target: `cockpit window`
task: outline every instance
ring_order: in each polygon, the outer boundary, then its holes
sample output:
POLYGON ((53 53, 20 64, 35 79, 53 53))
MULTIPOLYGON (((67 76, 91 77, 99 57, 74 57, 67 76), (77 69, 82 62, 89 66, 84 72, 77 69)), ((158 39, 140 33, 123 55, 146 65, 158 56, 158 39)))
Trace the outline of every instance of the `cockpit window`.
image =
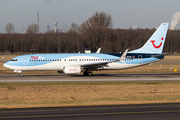
POLYGON ((9 61, 14 61, 14 62, 19 60, 17 59, 12 59, 9 61))

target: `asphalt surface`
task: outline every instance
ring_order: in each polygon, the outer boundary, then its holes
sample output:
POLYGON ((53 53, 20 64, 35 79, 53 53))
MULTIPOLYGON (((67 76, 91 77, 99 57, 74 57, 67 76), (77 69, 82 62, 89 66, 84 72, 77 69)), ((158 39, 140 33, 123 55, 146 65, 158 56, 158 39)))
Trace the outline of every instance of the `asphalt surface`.
POLYGON ((147 74, 95 74, 92 76, 75 75, 71 76, 66 75, 62 74, 40 74, 24 75, 21 77, 17 74, 6 74, 0 75, 0 83, 12 83, 37 82, 99 82, 116 81, 154 81, 180 81, 180 73, 171 73, 153 74, 149 73, 147 74))
POLYGON ((48 119, 55 120, 179 120, 180 118, 180 103, 176 103, 172 104, 157 104, 137 105, 127 105, 107 106, 100 106, 80 107, 67 107, 47 108, 40 108, 20 109, 1 109, 0 112, 0 119, 7 120, 11 119, 16 120, 37 120, 35 119, 42 120, 50 120, 48 119))

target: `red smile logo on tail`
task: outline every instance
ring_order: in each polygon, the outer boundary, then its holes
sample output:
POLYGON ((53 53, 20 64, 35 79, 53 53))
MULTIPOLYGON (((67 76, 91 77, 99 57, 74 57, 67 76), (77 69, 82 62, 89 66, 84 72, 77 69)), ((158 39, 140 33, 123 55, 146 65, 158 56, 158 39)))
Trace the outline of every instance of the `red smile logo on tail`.
MULTIPOLYGON (((162 42, 157 46, 154 44, 155 40, 151 40, 152 44, 155 48, 160 48, 162 44, 162 42)), ((164 40, 163 36, 161 39, 162 40, 164 40)))

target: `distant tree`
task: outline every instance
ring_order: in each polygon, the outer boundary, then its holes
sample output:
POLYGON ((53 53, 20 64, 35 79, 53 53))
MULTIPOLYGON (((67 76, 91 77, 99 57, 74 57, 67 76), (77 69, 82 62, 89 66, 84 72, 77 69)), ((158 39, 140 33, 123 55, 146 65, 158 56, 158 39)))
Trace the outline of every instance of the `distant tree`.
POLYGON ((38 25, 36 24, 30 24, 32 25, 28 25, 28 27, 26 31, 27 34, 34 34, 38 33, 39 29, 38 25))
POLYGON ((87 19, 89 20, 87 20, 81 24, 79 28, 79 32, 84 32, 85 30, 86 29, 98 26, 104 26, 102 27, 112 28, 112 24, 113 26, 111 15, 104 12, 97 12, 89 18, 87 19))
POLYGON ((77 24, 73 22, 72 21, 70 28, 71 29, 67 32, 77 32, 78 26, 78 24, 77 24))
POLYGON ((5 28, 6 30, 7 35, 8 34, 12 34, 15 28, 13 24, 11 23, 7 23, 5 28))
POLYGON ((93 16, 92 14, 92 18, 91 16, 87 21, 86 19, 86 24, 92 27, 95 26, 102 26, 110 28, 112 27, 112 22, 111 15, 104 12, 98 12, 100 13, 96 12, 93 16))
POLYGON ((86 45, 83 45, 92 49, 92 50, 96 50, 101 46, 100 43, 102 44, 104 40, 108 41, 109 39, 113 39, 109 36, 113 36, 112 33, 112 24, 113 26, 112 22, 111 15, 104 12, 97 12, 89 18, 78 27, 78 32, 84 40, 84 44, 86 45), (94 45, 95 43, 95 47, 94 45))

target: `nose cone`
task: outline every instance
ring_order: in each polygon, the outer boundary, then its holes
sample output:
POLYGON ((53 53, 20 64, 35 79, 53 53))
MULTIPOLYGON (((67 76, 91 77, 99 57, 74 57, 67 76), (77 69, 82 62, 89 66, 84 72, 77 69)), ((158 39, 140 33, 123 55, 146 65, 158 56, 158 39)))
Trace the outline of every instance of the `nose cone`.
POLYGON ((6 63, 8 62, 4 63, 3 66, 6 67, 8 65, 6 63))
POLYGON ((10 69, 10 64, 11 63, 7 62, 3 64, 3 66, 10 69))

